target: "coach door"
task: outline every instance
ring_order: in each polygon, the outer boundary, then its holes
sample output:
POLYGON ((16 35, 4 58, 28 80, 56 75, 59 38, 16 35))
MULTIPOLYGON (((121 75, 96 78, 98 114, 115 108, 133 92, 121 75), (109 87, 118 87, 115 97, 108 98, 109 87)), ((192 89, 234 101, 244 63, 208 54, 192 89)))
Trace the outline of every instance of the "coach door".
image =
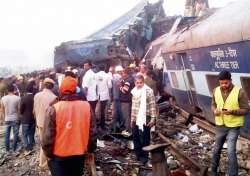
POLYGON ((184 82, 186 89, 186 90, 190 105, 193 107, 198 107, 197 95, 196 92, 194 84, 193 76, 192 75, 192 71, 191 73, 190 69, 186 69, 185 62, 185 61, 187 58, 187 57, 186 53, 178 53, 178 59, 179 57, 181 63, 180 63, 182 67, 182 74, 184 82))

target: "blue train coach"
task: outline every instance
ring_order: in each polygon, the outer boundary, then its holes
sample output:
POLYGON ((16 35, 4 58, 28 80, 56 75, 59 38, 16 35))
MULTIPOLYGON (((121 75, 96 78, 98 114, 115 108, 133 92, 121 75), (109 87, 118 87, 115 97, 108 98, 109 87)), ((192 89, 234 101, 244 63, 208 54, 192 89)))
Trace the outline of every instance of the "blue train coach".
MULTIPOLYGON (((211 111, 211 102, 212 92, 215 87, 218 86, 218 73, 224 69, 229 70, 232 74, 233 85, 234 84, 243 88, 247 94, 250 103, 250 0, 239 0, 223 8, 217 10, 211 15, 205 19, 199 21, 188 27, 186 27, 179 31, 168 35, 164 43, 164 47, 162 49, 162 56, 164 60, 164 76, 166 88, 176 99, 179 106, 191 113, 198 109, 202 111, 201 113, 209 122, 214 123, 214 117, 211 111)), ((250 116, 246 118, 244 128, 242 128, 242 134, 250 139, 250 116)))

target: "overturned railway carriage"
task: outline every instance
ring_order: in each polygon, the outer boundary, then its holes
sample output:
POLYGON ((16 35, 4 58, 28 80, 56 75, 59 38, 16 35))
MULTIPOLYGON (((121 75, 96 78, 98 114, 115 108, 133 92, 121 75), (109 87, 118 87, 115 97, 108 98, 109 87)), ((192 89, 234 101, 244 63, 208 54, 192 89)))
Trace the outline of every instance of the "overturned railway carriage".
POLYGON ((55 48, 54 55, 54 67, 56 68, 65 67, 69 65, 79 66, 83 64, 87 59, 91 59, 94 64, 103 64, 108 66, 120 64, 124 65, 128 65, 130 62, 134 62, 134 59, 138 57, 142 57, 144 53, 144 46, 151 41, 156 37, 162 34, 161 27, 157 27, 157 25, 162 23, 161 20, 165 18, 165 13, 162 6, 163 1, 159 0, 158 2, 151 4, 146 0, 141 0, 135 7, 125 14, 119 18, 96 32, 89 36, 81 40, 65 42, 55 48))
MULTIPOLYGON (((214 123, 214 117, 211 110, 211 104, 212 92, 215 87, 218 86, 218 73, 225 69, 231 71, 232 75, 232 79, 234 84, 243 88, 247 94, 249 101, 250 99, 250 0, 240 0, 238 1, 218 10, 206 19, 200 21, 191 26, 168 36, 164 43, 164 47, 162 51, 162 55, 164 59, 164 75, 166 88, 176 99, 178 104, 188 112, 194 113, 195 109, 202 110, 201 114, 210 122, 214 123)), ((250 139, 250 117, 246 117, 244 126, 242 129, 242 134, 250 139)))

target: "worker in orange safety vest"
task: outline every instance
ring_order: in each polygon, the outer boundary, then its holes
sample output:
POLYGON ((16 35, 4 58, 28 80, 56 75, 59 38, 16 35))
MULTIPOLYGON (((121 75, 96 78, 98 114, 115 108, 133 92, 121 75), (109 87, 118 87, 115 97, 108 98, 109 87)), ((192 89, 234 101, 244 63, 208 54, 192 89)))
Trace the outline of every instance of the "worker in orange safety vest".
POLYGON ((55 104, 47 109, 47 117, 44 124, 44 133, 42 141, 42 145, 44 152, 48 158, 48 165, 51 172, 52 176, 70 176, 68 175, 81 176, 83 173, 85 154, 88 152, 93 152, 96 147, 96 140, 94 132, 95 120, 92 114, 90 106, 88 102, 81 99, 77 93, 76 95, 77 80, 71 77, 65 77, 62 81, 60 88, 61 97, 59 102, 55 104))

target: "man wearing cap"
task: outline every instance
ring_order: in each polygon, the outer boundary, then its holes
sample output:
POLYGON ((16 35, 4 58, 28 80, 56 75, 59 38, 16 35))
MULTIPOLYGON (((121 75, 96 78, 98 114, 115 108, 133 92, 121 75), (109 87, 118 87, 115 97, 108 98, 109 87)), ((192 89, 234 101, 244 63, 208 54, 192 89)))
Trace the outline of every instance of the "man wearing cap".
POLYGON ((45 153, 48 158, 48 165, 51 172, 52 176, 81 176, 83 173, 84 161, 86 152, 93 152, 96 147, 96 140, 94 132, 95 130, 95 120, 89 104, 88 102, 82 101, 76 92, 77 82, 75 78, 68 76, 63 79, 60 88, 60 92, 61 96, 60 101, 48 108, 45 121, 42 142, 42 146, 45 153))
MULTIPOLYGON (((57 97, 52 91, 54 85, 54 81, 53 80, 49 78, 45 78, 43 82, 44 84, 44 88, 41 92, 37 93, 34 97, 34 114, 36 119, 36 123, 38 128, 39 137, 41 141, 42 138, 43 130, 44 126, 45 114, 48 107, 55 102, 56 102, 57 97)), ((42 148, 40 148, 39 164, 40 168, 42 168, 46 167, 47 163, 47 161, 46 157, 43 152, 42 148)))
POLYGON ((97 89, 96 76, 92 69, 91 70, 92 64, 90 60, 87 60, 84 64, 84 70, 86 70, 86 72, 82 79, 82 86, 83 90, 85 93, 87 100, 90 104, 93 111, 95 113, 96 106, 97 102, 97 89))
POLYGON ((212 176, 218 176, 218 170, 220 158, 221 151, 227 138, 228 162, 228 176, 238 176, 238 167, 236 151, 236 145, 240 130, 244 123, 244 116, 248 113, 249 109, 248 100, 246 95, 242 88, 239 87, 232 84, 231 73, 225 70, 219 73, 219 86, 215 88, 213 92, 212 105, 212 110, 215 116, 216 132, 215 142, 213 154, 212 159, 212 176))

